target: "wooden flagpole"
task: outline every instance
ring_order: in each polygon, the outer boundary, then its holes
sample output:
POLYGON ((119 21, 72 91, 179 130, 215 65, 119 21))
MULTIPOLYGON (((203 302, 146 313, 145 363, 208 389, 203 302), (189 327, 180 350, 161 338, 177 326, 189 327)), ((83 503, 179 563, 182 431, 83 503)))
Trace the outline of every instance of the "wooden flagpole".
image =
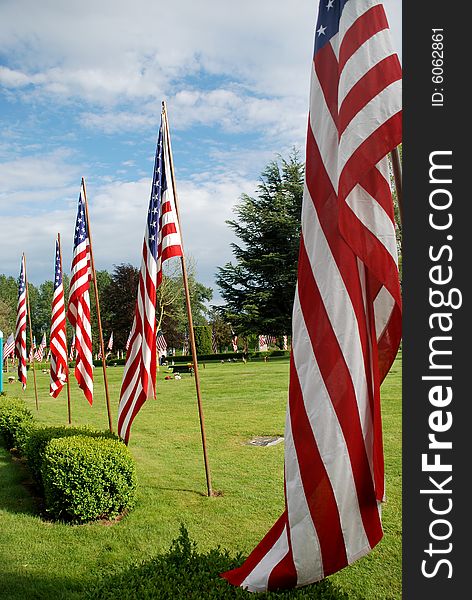
POLYGON ((402 171, 398 147, 396 147, 390 154, 391 158, 394 178, 395 186, 396 190, 399 209, 400 219, 400 225, 404 224, 403 223, 403 207, 402 184, 402 171))
POLYGON ((96 303, 97 317, 99 332, 99 338, 102 357, 102 365, 104 380, 105 391, 109 428, 110 432, 113 432, 110 401, 106 369, 106 362, 102 328, 100 311, 98 289, 96 274, 93 255, 92 240, 89 217, 87 196, 86 193, 85 181, 82 176, 82 185, 84 190, 85 212, 89 241, 92 276, 94 287, 94 291, 96 303))
POLYGON ((203 451, 207 488, 207 492, 209 497, 213 495, 209 465, 207 453, 203 409, 201 399, 201 393, 196 348, 194 331, 187 272, 183 248, 182 233, 180 223, 180 217, 178 205, 178 200, 175 177, 169 127, 167 117, 166 103, 162 101, 162 114, 166 124, 166 133, 172 182, 176 211, 177 220, 179 224, 181 238, 182 250, 181 262, 184 288, 189 327, 189 339, 192 353, 197 400, 203 451))
MULTIPOLYGON (((26 296, 28 313, 28 317, 30 337, 30 348, 33 348, 33 338, 31 322, 31 315, 29 293, 28 280, 27 276, 26 263, 26 256, 23 252, 24 268, 25 285, 26 291, 26 296)), ((35 397, 36 409, 39 410, 38 394, 37 387, 34 356, 34 354, 30 349, 32 359, 31 363, 33 374, 34 383, 35 397)))
MULTIPOLYGON (((67 326, 66 329, 66 337, 65 341, 66 359, 66 374, 67 378, 66 380, 67 392, 68 414, 68 421, 69 425, 72 424, 71 417, 71 407, 70 384, 70 380, 69 359, 67 339, 67 326)), ((63 272, 62 257, 61 242, 60 233, 58 233, 57 236, 58 243, 61 275, 63 279, 63 272)), ((65 298, 64 303, 65 305, 65 298)))

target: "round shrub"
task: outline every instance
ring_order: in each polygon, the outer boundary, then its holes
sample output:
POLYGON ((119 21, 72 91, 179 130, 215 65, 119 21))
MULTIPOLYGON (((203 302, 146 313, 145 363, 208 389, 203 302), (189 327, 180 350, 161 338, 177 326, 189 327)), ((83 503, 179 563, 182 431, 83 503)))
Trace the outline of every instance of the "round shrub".
POLYGON ((44 449, 41 472, 44 490, 46 512, 53 518, 80 523, 103 518, 111 519, 119 515, 125 510, 134 506, 137 482, 134 462, 128 448, 120 441, 98 437, 75 436, 52 439, 44 449))
POLYGON ((15 448, 21 454, 24 452, 25 446, 30 432, 33 426, 34 417, 23 400, 19 398, 10 398, 2 396, 0 399, 0 435, 6 448, 9 449, 15 448))
POLYGON ((70 426, 64 425, 62 426, 37 426, 31 430, 25 445, 25 453, 28 465, 34 479, 40 488, 42 487, 42 477, 41 470, 44 451, 48 443, 53 439, 75 436, 79 435, 96 438, 119 439, 117 435, 108 431, 101 431, 85 426, 70 426))

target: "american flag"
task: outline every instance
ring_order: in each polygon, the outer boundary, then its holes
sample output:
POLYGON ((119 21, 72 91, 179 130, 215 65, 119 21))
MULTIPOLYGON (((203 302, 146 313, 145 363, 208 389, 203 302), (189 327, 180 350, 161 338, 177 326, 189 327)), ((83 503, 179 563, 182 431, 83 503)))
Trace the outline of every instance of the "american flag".
POLYGON ((69 352, 69 361, 70 361, 74 360, 76 355, 75 350, 75 333, 72 338, 72 339, 69 352))
MULTIPOLYGON (((54 289, 52 303, 52 308, 50 338, 50 354, 51 358, 50 367, 50 395, 54 398, 58 396, 66 382, 68 373, 67 354, 66 321, 62 271, 59 238, 57 238, 55 248, 55 264, 54 289)), ((71 345, 71 356, 73 353, 73 348, 71 345)))
POLYGON ((67 317, 75 332, 75 350, 76 354, 75 375, 79 386, 83 391, 86 398, 91 406, 93 401, 93 367, 90 310, 89 283, 91 279, 90 244, 85 209, 85 187, 82 179, 79 197, 74 239, 69 298, 67 317))
POLYGON ((188 331, 185 331, 184 338, 183 346, 182 351, 182 355, 188 355, 190 351, 189 340, 189 336, 188 331))
POLYGON ((40 343, 34 355, 34 359, 38 362, 42 362, 44 353, 44 349, 46 348, 46 335, 44 332, 40 343))
POLYGON ((26 272, 25 259, 23 254, 21 261, 21 265, 18 283, 18 292, 17 315, 16 324, 15 343, 16 355, 19 359, 18 368, 18 379, 22 385, 23 389, 25 389, 27 384, 26 353, 26 328, 27 312, 26 289, 26 272))
POLYGON ((236 352, 237 352, 238 348, 238 336, 234 333, 236 332, 232 331, 232 343, 233 351, 236 352))
POLYGON ((123 378, 118 415, 118 433, 128 443, 132 423, 143 403, 149 398, 155 397, 156 363, 156 290, 162 279, 162 265, 165 260, 177 256, 182 256, 182 246, 171 181, 170 163, 167 139, 167 125, 166 120, 162 114, 156 152, 151 193, 144 238, 142 260, 135 312, 123 378))
POLYGON ((3 359, 5 360, 14 354, 15 346, 15 341, 13 333, 11 333, 8 337, 4 344, 3 351, 3 359))
POLYGON ((127 351, 128 349, 130 344, 131 338, 131 334, 132 332, 130 331, 126 344, 125 348, 126 348, 127 351))
POLYGON ((33 342, 30 348, 29 354, 28 356, 28 360, 30 363, 34 361, 36 350, 36 340, 34 335, 33 338, 33 342))
POLYGON ((113 332, 112 332, 108 341, 107 348, 107 349, 111 351, 113 348, 113 332))
POLYGON ((157 333, 156 340, 156 345, 158 352, 163 353, 167 352, 167 343, 163 334, 161 330, 157 333))
POLYGON ((267 351, 268 342, 266 336, 264 335, 259 335, 258 340, 259 351, 267 351))
POLYGON ((396 356, 401 334, 401 302, 398 275, 393 210, 386 155, 401 142, 401 67, 391 45, 388 25, 382 4, 375 0, 322 0, 319 10, 312 75, 306 157, 306 177, 302 213, 302 226, 297 285, 294 304, 289 396, 285 432, 285 512, 240 568, 223 575, 232 583, 254 591, 307 585, 337 571, 368 553, 383 537, 378 504, 384 497, 384 475, 380 412, 380 384, 396 356))
POLYGON ((287 335, 284 335, 283 338, 283 349, 285 352, 288 348, 288 339, 287 335))
POLYGON ((212 350, 214 354, 218 353, 218 347, 217 343, 216 334, 214 327, 212 327, 212 350))

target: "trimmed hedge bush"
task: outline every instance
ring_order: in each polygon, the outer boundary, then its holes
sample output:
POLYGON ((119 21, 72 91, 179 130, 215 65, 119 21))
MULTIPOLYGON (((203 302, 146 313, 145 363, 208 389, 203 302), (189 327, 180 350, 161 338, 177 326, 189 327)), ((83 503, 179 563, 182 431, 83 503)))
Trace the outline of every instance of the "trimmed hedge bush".
POLYGON ((46 512, 53 518, 81 523, 102 518, 112 519, 134 505, 137 482, 134 462, 128 448, 120 441, 100 437, 74 436, 52 439, 44 449, 41 468, 44 491, 46 512))
POLYGON ((29 434, 33 427, 33 416, 26 404, 21 398, 9 398, 1 395, 0 400, 0 436, 3 440, 5 447, 9 450, 15 448, 20 454, 24 453, 25 447, 29 434))
MULTIPOLYGON (((266 357, 290 357, 290 351, 278 350, 273 350, 271 351, 266 351, 262 352, 256 351, 248 354, 241 352, 233 352, 198 355, 198 361, 202 362, 219 361, 223 360, 225 361, 234 359, 241 360, 243 357, 257 360, 266 357)), ((169 363, 173 360, 175 364, 188 363, 192 362, 192 359, 191 355, 181 355, 177 356, 168 357, 167 362, 169 363)))
POLYGON ((37 426, 31 429, 24 449, 28 465, 33 477, 41 490, 42 484, 42 476, 41 472, 44 452, 47 445, 51 440, 79 435, 88 437, 97 438, 119 439, 117 435, 108 431, 100 431, 84 426, 73 427, 72 426, 37 426))

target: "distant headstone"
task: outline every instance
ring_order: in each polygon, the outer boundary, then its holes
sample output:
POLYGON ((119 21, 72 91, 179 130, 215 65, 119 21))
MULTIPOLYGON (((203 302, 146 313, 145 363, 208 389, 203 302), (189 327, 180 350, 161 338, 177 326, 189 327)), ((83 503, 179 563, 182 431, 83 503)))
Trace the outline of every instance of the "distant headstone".
POLYGON ((261 446, 272 446, 284 441, 284 438, 281 436, 256 436, 246 444, 248 445, 261 446))

